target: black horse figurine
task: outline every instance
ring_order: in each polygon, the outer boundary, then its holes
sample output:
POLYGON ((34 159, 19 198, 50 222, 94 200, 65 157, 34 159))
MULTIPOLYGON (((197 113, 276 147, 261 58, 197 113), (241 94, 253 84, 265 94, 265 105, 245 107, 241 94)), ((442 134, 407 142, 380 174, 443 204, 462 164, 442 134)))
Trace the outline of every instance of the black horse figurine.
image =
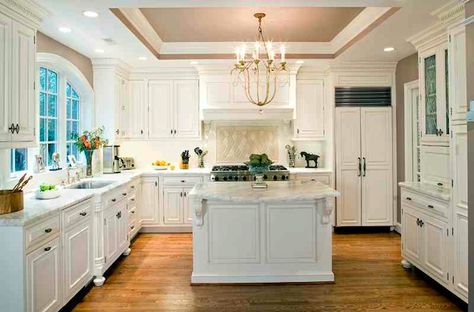
POLYGON ((307 163, 306 168, 318 168, 318 163, 319 155, 311 154, 303 151, 303 152, 300 153, 301 157, 304 157, 307 163), (312 166, 310 166, 310 161, 314 161, 314 167, 312 166))

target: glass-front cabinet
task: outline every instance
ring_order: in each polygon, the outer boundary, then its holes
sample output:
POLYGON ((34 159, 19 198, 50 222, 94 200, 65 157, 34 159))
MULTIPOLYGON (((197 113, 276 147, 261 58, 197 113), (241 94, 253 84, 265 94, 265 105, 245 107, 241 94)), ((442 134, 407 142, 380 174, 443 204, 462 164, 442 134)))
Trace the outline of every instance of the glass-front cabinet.
POLYGON ((420 101, 422 113, 421 125, 422 135, 422 144, 449 145, 449 118, 448 69, 448 53, 447 46, 444 44, 420 53, 419 58, 420 94, 420 101))

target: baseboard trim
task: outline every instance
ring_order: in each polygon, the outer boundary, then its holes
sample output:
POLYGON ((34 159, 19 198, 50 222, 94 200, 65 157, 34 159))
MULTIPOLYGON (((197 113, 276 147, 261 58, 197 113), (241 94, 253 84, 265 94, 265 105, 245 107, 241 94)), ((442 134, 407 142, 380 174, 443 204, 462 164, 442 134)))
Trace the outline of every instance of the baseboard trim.
POLYGON ((401 235, 402 231, 401 227, 401 223, 396 223, 394 229, 394 231, 401 235))
POLYGON ((173 226, 155 225, 151 225, 147 226, 145 225, 141 227, 140 233, 192 233, 192 226, 190 225, 179 225, 173 226))
POLYGON ((207 284, 222 283, 229 284, 262 283, 334 283, 334 273, 303 274, 281 275, 257 275, 251 276, 229 275, 216 275, 196 274, 192 272, 191 282, 193 285, 200 284, 207 284))

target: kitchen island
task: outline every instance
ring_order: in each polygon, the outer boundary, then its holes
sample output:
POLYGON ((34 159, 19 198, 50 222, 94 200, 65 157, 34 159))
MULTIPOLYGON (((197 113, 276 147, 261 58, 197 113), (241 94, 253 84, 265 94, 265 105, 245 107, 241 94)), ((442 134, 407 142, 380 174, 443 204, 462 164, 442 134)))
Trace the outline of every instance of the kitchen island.
POLYGON ((197 184, 189 194, 193 213, 193 271, 191 279, 192 284, 207 283, 267 283, 290 282, 334 282, 334 275, 332 269, 332 233, 331 214, 333 210, 333 198, 339 196, 338 192, 326 185, 316 181, 279 181, 269 183, 267 189, 252 189, 250 182, 230 182, 226 183, 208 182, 197 184))

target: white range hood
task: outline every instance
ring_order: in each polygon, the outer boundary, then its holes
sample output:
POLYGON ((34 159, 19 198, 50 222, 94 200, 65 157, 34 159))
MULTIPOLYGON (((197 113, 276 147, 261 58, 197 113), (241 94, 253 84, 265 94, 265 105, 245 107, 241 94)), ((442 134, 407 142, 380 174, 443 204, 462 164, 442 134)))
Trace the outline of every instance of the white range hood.
POLYGON ((223 121, 256 120, 290 121, 294 118, 294 109, 286 107, 284 108, 274 108, 257 107, 253 108, 205 108, 201 109, 201 117, 203 121, 223 121))

